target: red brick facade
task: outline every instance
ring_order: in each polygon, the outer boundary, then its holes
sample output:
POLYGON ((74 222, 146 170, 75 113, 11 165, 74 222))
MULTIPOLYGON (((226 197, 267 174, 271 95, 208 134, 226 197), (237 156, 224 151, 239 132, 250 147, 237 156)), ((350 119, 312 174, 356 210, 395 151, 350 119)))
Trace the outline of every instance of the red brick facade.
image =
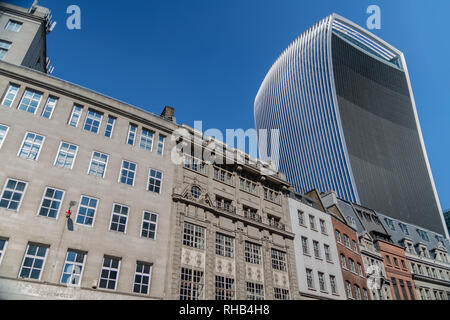
POLYGON ((338 257, 342 272, 347 299, 352 300, 370 300, 370 296, 368 292, 366 277, 359 246, 357 233, 342 220, 332 215, 331 216, 337 244, 337 248, 339 257, 338 257))
POLYGON ((407 260, 406 259, 405 252, 403 248, 395 244, 380 240, 377 241, 384 263, 387 277, 391 283, 390 284, 393 300, 413 300, 417 299, 414 288, 414 284, 407 260))

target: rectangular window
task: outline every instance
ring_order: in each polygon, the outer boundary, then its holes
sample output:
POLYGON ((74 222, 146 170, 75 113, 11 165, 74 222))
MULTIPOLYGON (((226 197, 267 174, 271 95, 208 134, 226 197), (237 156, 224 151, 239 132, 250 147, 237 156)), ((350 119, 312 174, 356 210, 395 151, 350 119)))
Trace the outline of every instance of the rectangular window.
POLYGON ((313 271, 310 269, 306 269, 306 273, 307 283, 308 289, 316 289, 314 288, 313 271))
POLYGON ((162 156, 164 152, 164 149, 166 137, 165 137, 161 135, 159 135, 158 142, 157 150, 157 154, 162 156))
POLYGON ((308 239, 305 237, 300 238, 302 239, 302 244, 303 254, 305 255, 309 255, 309 252, 308 239))
POLYGON ((357 253, 358 253, 358 249, 356 241, 352 240, 353 251, 357 253))
POLYGON ((345 256, 342 254, 340 256, 341 260, 341 264, 343 269, 347 269, 347 265, 345 256))
POLYGON ((404 300, 409 300, 408 297, 406 290, 404 281, 401 279, 399 279, 399 282, 401 290, 403 297, 404 300))
POLYGON ((4 239, 1 239, 0 237, 0 266, 7 246, 8 240, 4 239))
POLYGON ((9 210, 18 211, 20 207, 22 199, 26 191, 27 183, 25 182, 13 179, 8 179, 5 184, 0 202, 0 208, 4 208, 9 210))
POLYGON ((234 238, 218 233, 216 233, 216 254, 219 255, 230 258, 234 258, 234 238))
POLYGON ((328 245, 324 244, 324 249, 325 257, 328 262, 332 262, 331 254, 330 249, 330 247, 328 245))
POLYGON ((6 137, 9 130, 9 127, 5 125, 0 124, 0 148, 1 148, 6 137))
POLYGON ((347 296, 350 300, 351 299, 353 298, 352 289, 350 282, 346 281, 346 286, 347 296))
POLYGON ((354 284, 355 296, 356 300, 361 300, 361 292, 359 286, 355 285, 354 284))
POLYGON ((217 180, 218 180, 229 185, 233 185, 234 181, 233 180, 233 175, 232 173, 219 168, 214 167, 214 179, 217 180))
POLYGON ((288 300, 290 299, 289 290, 280 288, 274 288, 274 296, 275 300, 288 300))
POLYGON ((48 97, 47 101, 44 107, 41 115, 42 117, 47 119, 51 119, 53 113, 55 108, 58 101, 58 99, 54 97, 48 97))
POLYGON ((151 131, 146 129, 142 128, 142 130, 140 142, 140 148, 143 149, 150 151, 152 151, 153 146, 154 132, 151 131))
POLYGON ((141 235, 143 237, 148 238, 152 240, 156 239, 157 230, 158 216, 157 214, 145 211, 144 210, 143 217, 141 235))
MULTIPOLYGON (((17 85, 11 84, 8 89, 6 93, 2 102, 2 105, 9 107, 11 107, 16 97, 19 90, 19 86, 17 85)), ((0 50, 0 56, 1 54, 1 48, 0 50)), ((1 57, 0 59, 1 61, 1 57)))
POLYGON ((234 298, 235 291, 234 286, 234 279, 232 278, 225 277, 216 275, 215 278, 215 300, 233 300, 234 298))
POLYGON ((202 299, 203 295, 204 277, 204 273, 201 271, 186 268, 182 268, 181 271, 180 296, 180 300, 198 300, 202 299))
POLYGON ((74 105, 70 118, 68 125, 75 127, 78 127, 79 121, 81 117, 83 109, 83 107, 79 105, 74 105))
POLYGON ((341 234, 337 229, 336 231, 336 239, 338 243, 342 243, 341 234))
POLYGON ((336 281, 336 277, 332 275, 330 275, 330 283, 332 294, 338 294, 337 290, 336 281))
POLYGON ((82 196, 77 216, 76 223, 83 225, 89 226, 93 226, 95 216, 98 204, 98 199, 86 196, 82 196))
POLYGON ((22 27, 22 23, 17 21, 11 20, 10 19, 6 26, 6 30, 15 32, 19 32, 20 31, 22 27))
POLYGON ((129 127, 127 139, 127 144, 134 146, 136 135, 137 130, 137 126, 133 124, 130 124, 129 127))
POLYGON ((61 284, 68 284, 77 286, 81 286, 82 273, 83 275, 86 254, 83 252, 72 250, 68 250, 61 278, 61 284))
POLYGON ((44 193, 43 197, 38 214, 41 216, 52 218, 56 219, 59 213, 62 203, 64 195, 64 191, 53 188, 47 187, 44 193))
POLYGON ((261 264, 262 256, 261 247, 260 245, 245 241, 245 259, 247 263, 257 264, 259 265, 261 264))
POLYGON ((350 245, 350 241, 349 237, 345 234, 344 235, 344 242, 346 247, 351 249, 350 245))
POLYGON ((324 277, 324 273, 320 272, 318 272, 319 285, 320 291, 325 292, 326 292, 326 286, 324 277))
POLYGON ((304 217, 304 212, 300 210, 298 210, 298 215, 299 225, 304 226, 305 226, 304 217))
POLYGON ((309 215, 310 225, 310 227, 312 230, 316 230, 315 217, 311 215, 309 215))
POLYGON ((134 186, 134 182, 136 174, 136 171, 137 165, 134 163, 123 159, 120 177, 120 183, 125 184, 132 186, 134 186))
POLYGON ((11 42, 3 40, 0 40, 0 60, 4 60, 5 57, 12 44, 11 42))
POLYGON ((184 226, 183 245, 199 249, 204 249, 205 247, 205 228, 195 225, 189 223, 185 223, 184 226))
POLYGON ((315 241, 313 241, 313 246, 315 258, 320 259, 321 259, 320 255, 319 242, 315 241))
POLYGON ((391 278, 391 283, 394 290, 395 295, 396 299, 397 300, 401 300, 398 288, 397 283, 395 278, 391 278))
POLYGON ((71 170, 73 167, 75 159, 77 154, 78 148, 78 146, 70 143, 65 142, 61 142, 61 143, 55 162, 55 166, 58 167, 71 170))
POLYGON ((325 221, 321 219, 320 218, 320 223, 321 231, 323 234, 327 234, 326 225, 325 221))
POLYGON ((27 279, 40 280, 45 263, 48 249, 48 247, 40 245, 34 244, 29 243, 25 254, 19 274, 19 278, 27 279))
POLYGON ((27 89, 25 92, 21 102, 19 105, 18 109, 24 111, 34 114, 35 114, 38 107, 42 98, 42 94, 33 90, 27 89))
POLYGON ((27 132, 25 136, 21 147, 18 154, 18 157, 29 160, 36 161, 37 161, 40 153, 41 148, 44 142, 44 137, 38 134, 30 132, 27 132))
POLYGON ((247 291, 247 300, 264 300, 264 286, 261 284, 249 282, 246 283, 247 291))
POLYGON ((162 181, 163 173, 159 171, 154 169, 150 169, 149 171, 149 175, 148 186, 147 190, 155 193, 160 194, 161 192, 162 181))
POLYGON ((191 170, 204 174, 205 172, 205 163, 201 160, 185 154, 184 157, 184 167, 191 170))
POLYGON ((105 137, 109 138, 113 137, 112 136, 115 124, 116 118, 112 116, 108 116, 107 122, 105 130, 105 137))
POLYGON ((88 173, 90 175, 102 178, 104 178, 108 161, 108 155, 98 152, 94 151, 92 157, 90 167, 88 173))
POLYGON ((353 261, 350 257, 349 260, 350 270, 355 273, 356 273, 356 270, 354 260, 353 261))
POLYGON ((103 114, 93 110, 89 109, 86 117, 84 126, 84 130, 97 134, 101 125, 103 114))
POLYGON ((100 288, 111 290, 116 290, 119 275, 120 263, 121 262, 119 258, 116 258, 104 256, 103 263, 100 276, 99 287, 100 288))
POLYGON ((124 233, 126 233, 127 224, 127 220, 129 212, 129 207, 127 206, 122 205, 118 204, 113 204, 113 209, 110 226, 110 230, 113 231, 124 233))
POLYGON ((151 264, 141 262, 137 262, 136 267, 135 275, 134 279, 133 290, 134 293, 148 295, 150 286, 151 276, 152 267, 151 264))
POLYGON ((287 271, 286 254, 285 252, 280 251, 273 249, 272 250, 272 255, 271 253, 272 259, 272 268, 278 270, 283 271, 287 271))
POLYGON ((415 296, 414 294, 412 285, 410 281, 406 281, 407 283, 407 285, 410 297, 411 297, 411 300, 415 300, 415 296))

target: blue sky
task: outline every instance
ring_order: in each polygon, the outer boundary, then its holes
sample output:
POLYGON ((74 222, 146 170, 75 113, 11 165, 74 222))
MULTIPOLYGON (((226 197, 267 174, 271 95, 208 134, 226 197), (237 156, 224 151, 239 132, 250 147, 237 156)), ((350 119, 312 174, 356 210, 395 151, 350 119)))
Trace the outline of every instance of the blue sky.
MULTIPOLYGON (((368 16, 365 11, 369 5, 376 4, 382 9, 382 28, 373 32, 405 53, 427 150, 443 209, 450 208, 450 85, 449 78, 450 70, 448 28, 447 24, 450 1, 392 0, 385 1, 345 0, 182 0, 136 1, 40 0, 40 4, 50 8, 58 24, 48 39, 48 54, 55 68, 54 76, 70 81, 159 114, 165 105, 175 106, 177 121, 192 125, 195 120, 203 120, 204 129, 254 128, 253 104, 256 93, 269 68, 286 46, 310 26, 332 12, 337 13, 365 27, 368 16), (78 5, 82 11, 81 30, 67 30, 66 25, 66 8, 72 4, 78 5)), ((10 2, 26 6, 31 6, 32 0, 8 0, 10 2)))

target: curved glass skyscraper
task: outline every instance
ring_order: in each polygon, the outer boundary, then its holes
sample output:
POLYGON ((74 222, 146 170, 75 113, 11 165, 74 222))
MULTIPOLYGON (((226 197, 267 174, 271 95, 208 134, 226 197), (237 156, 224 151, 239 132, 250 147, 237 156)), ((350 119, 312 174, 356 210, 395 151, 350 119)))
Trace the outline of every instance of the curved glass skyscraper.
POLYGON ((404 56, 400 51, 348 20, 336 14, 332 14, 303 33, 284 51, 271 68, 261 86, 255 100, 255 120, 257 129, 280 129, 280 147, 267 156, 261 155, 264 160, 272 160, 299 192, 306 192, 314 188, 322 191, 335 190, 341 198, 364 205, 394 217, 445 234, 444 220, 426 153, 404 56))

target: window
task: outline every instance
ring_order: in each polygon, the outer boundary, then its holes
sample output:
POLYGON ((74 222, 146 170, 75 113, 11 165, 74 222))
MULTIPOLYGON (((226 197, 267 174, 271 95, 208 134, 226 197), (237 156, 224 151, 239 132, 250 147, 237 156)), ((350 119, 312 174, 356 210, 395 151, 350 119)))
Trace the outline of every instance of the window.
POLYGON ((350 216, 348 216, 346 217, 350 225, 354 228, 358 227, 357 226, 356 223, 356 219, 350 216))
POLYGON ((157 154, 162 156, 164 152, 164 149, 166 137, 161 135, 159 135, 157 149, 157 154))
POLYGON ((119 273, 120 265, 120 259, 111 257, 104 256, 103 263, 100 276, 99 287, 100 288, 111 290, 116 290, 119 273))
POLYGON ((229 185, 233 185, 233 174, 230 172, 214 167, 214 179, 217 180, 218 180, 229 185))
POLYGON ((355 263, 353 259, 349 258, 349 260, 350 270, 355 273, 356 273, 355 263))
POLYGON ((143 128, 142 130, 140 142, 140 148, 150 151, 152 151, 153 146, 154 132, 151 131, 143 128))
POLYGON ((234 286, 234 279, 232 278, 225 277, 216 275, 215 278, 215 300, 233 300, 234 298, 235 291, 234 286))
POLYGON ((264 286, 261 284, 249 282, 246 283, 247 291, 247 300, 264 300, 264 286))
POLYGON ((396 299, 396 300, 400 300, 401 299, 400 296, 398 289, 396 280, 395 278, 391 278, 391 283, 394 290, 395 295, 396 299))
POLYGON ((321 219, 320 218, 320 223, 321 231, 323 234, 327 234, 326 225, 325 221, 321 219))
POLYGON ((405 235, 409 235, 409 231, 407 225, 403 223, 399 223, 400 228, 405 235))
POLYGON ((310 228, 313 230, 316 230, 315 219, 315 217, 311 215, 309 215, 310 224, 310 228))
POLYGON ((361 300, 361 291, 359 286, 355 285, 354 286, 356 300, 361 300))
POLYGON ((362 270, 362 265, 359 263, 357 263, 358 268, 358 272, 361 277, 364 277, 363 268, 362 270))
POLYGON ((78 148, 79 147, 75 145, 70 143, 65 142, 61 142, 60 146, 55 162, 55 166, 58 167, 71 170, 73 167, 75 159, 77 154, 78 148))
POLYGON ((274 288, 274 296, 275 300, 288 300, 290 299, 289 290, 280 288, 274 288))
POLYGON ((406 281, 407 283, 407 285, 409 293, 411 300, 415 300, 415 297, 412 285, 410 281, 406 281))
POLYGON ((306 269, 306 273, 307 283, 308 289, 312 289, 313 291, 315 289, 314 286, 313 271, 310 269, 306 269))
POLYGON ((140 262, 138 262, 137 261, 133 287, 133 292, 139 294, 143 294, 148 295, 149 293, 150 284, 152 267, 151 264, 140 262))
POLYGON ((112 116, 108 116, 108 117, 105 130, 105 137, 110 138, 112 137, 113 132, 115 124, 116 118, 112 116))
POLYGON ((234 238, 224 235, 220 233, 216 233, 216 254, 219 255, 230 258, 234 258, 234 238))
POLYGON ((22 23, 17 21, 11 20, 10 19, 6 26, 6 30, 15 32, 19 32, 21 30, 22 24, 22 23))
POLYGON ((119 183, 126 184, 130 186, 134 186, 134 182, 136 174, 136 171, 137 165, 134 163, 123 159, 119 183))
POLYGON ((201 160, 185 154, 184 157, 184 167, 191 170, 195 171, 199 173, 205 174, 205 163, 201 160))
POLYGON ((18 157, 29 160, 36 161, 37 161, 38 158, 40 153, 41 148, 44 142, 44 137, 40 135, 35 133, 27 132, 25 136, 20 151, 19 149, 18 157))
POLYGON ((108 155, 98 152, 94 151, 91 160, 90 168, 89 169, 88 174, 94 176, 102 178, 104 178, 108 160, 108 155))
POLYGON ((383 219, 385 220, 385 222, 391 230, 395 231, 395 228, 393 220, 388 218, 383 219))
POLYGON ((341 264, 343 269, 347 269, 347 265, 345 256, 342 254, 340 256, 341 260, 341 264))
POLYGON ((127 144, 134 146, 136 135, 137 130, 137 126, 133 124, 130 124, 129 127, 127 140, 127 144))
POLYGON ((298 210, 298 215, 299 225, 303 226, 305 225, 304 220, 304 212, 300 210, 298 210))
POLYGON ((4 254, 5 250, 6 252, 6 248, 8 241, 9 240, 3 239, 0 238, 0 264, 1 264, 4 254))
POLYGON ((429 240, 429 238, 427 232, 423 230, 419 229, 417 229, 417 231, 420 236, 423 240, 428 242, 429 240))
POLYGON ((302 244, 303 254, 305 255, 309 255, 308 240, 306 237, 302 237, 302 244))
POLYGON ((245 259, 247 263, 257 264, 261 264, 262 256, 261 250, 261 246, 260 245, 245 241, 245 259))
POLYGON ((332 294, 338 294, 337 290, 336 281, 336 277, 332 275, 330 275, 330 283, 332 294))
POLYGON ((279 270, 282 271, 287 271, 286 258, 286 253, 273 249, 272 250, 272 265, 273 269, 279 270))
POLYGON ((89 109, 86 117, 84 126, 84 130, 97 134, 99 132, 99 128, 101 125, 103 114, 100 113, 96 111, 89 109))
POLYGON ((5 57, 7 53, 10 48, 12 43, 8 41, 0 40, 0 60, 3 60, 5 57))
POLYGON ((313 241, 313 246, 315 258, 320 259, 321 259, 320 254, 319 246, 319 242, 315 241, 313 241))
POLYGON ((123 233, 126 233, 127 221, 128 216, 129 212, 129 207, 127 206, 122 205, 118 204, 114 204, 113 206, 113 210, 111 219, 110 228, 111 231, 115 231, 123 233))
POLYGON ((54 188, 47 187, 44 194, 40 207, 38 215, 42 216, 56 219, 59 213, 62 202, 64 195, 64 191, 59 190, 54 188))
POLYGON ((68 125, 69 124, 70 126, 77 127, 82 114, 83 107, 78 105, 74 105, 68 125))
POLYGON ((394 265, 397 267, 399 267, 398 260, 395 256, 394 258, 394 265))
POLYGON ((258 187, 257 183, 254 182, 245 178, 241 177, 240 180, 240 189, 247 192, 252 194, 258 196, 258 187))
POLYGON ((141 235, 141 236, 149 239, 154 240, 156 239, 157 230, 158 216, 157 214, 145 211, 144 210, 143 217, 141 235))
POLYGON ((196 186, 193 186, 191 189, 191 195, 192 195, 194 199, 198 199, 200 198, 202 193, 200 188, 196 186))
POLYGON ((154 169, 151 169, 149 170, 148 191, 160 194, 161 192, 162 179, 163 173, 154 169))
POLYGON ((351 248, 350 245, 350 241, 349 237, 345 234, 344 235, 344 241, 345 245, 347 248, 351 248))
POLYGON ((407 267, 404 260, 402 258, 401 262, 402 266, 403 269, 407 269, 407 267))
POLYGON ((337 229, 336 231, 336 239, 338 243, 342 243, 341 234, 337 229))
POLYGON ((205 228, 195 225, 189 223, 185 223, 184 228, 183 245, 199 249, 204 249, 205 241, 205 228))
POLYGON ((357 253, 358 253, 358 249, 357 244, 355 240, 352 240, 353 251, 357 253))
MULTIPOLYGON (((19 87, 20 86, 11 84, 8 89, 6 93, 2 102, 2 105, 9 107, 11 107, 16 97, 19 90, 19 87)), ((0 61, 1 59, 1 46, 0 48, 0 61)))
POLYGON ((20 207, 21 202, 26 190, 27 184, 26 182, 21 181, 13 179, 8 179, 3 190, 2 196, 0 202, 0 208, 4 208, 9 210, 18 211, 20 207))
POLYGON ((324 273, 320 272, 318 272, 319 285, 320 291, 324 292, 328 291, 326 289, 325 279, 324 278, 324 273))
POLYGON ((264 188, 264 199, 279 204, 281 203, 281 200, 280 193, 268 188, 264 188))
POLYGON ((204 277, 204 273, 201 271, 186 268, 182 268, 181 271, 180 296, 180 300, 198 300, 202 299, 203 295, 204 277))
POLYGON ((93 198, 86 196, 82 196, 77 216, 76 223, 88 226, 93 226, 95 215, 97 209, 98 203, 98 199, 93 198))
POLYGON ((25 92, 21 102, 19 105, 18 109, 24 111, 34 114, 35 114, 38 107, 40 103, 42 96, 42 94, 32 90, 27 89, 25 92))
POLYGON ((403 297, 404 300, 409 300, 408 297, 406 290, 404 281, 401 279, 399 279, 399 282, 403 297))
POLYGON ((354 298, 353 297, 351 285, 349 281, 346 281, 346 285, 347 297, 350 299, 354 298))
POLYGON ((391 261, 389 256, 386 255, 386 261, 388 265, 392 265, 391 261))
POLYGON ((47 101, 43 109, 41 117, 48 119, 51 119, 52 115, 58 101, 58 99, 54 97, 48 97, 47 101))
POLYGON ((29 243, 28 245, 19 274, 19 278, 38 280, 40 280, 42 271, 45 265, 48 248, 49 247, 41 245, 33 244, 29 243))
POLYGON ((61 278, 61 284, 68 284, 78 286, 80 285, 84 268, 86 254, 82 252, 72 250, 68 250, 61 278))
POLYGON ((331 254, 330 250, 330 246, 325 244, 324 245, 324 251, 325 257, 328 262, 332 262, 331 254))
POLYGON ((4 141, 9 130, 9 127, 5 125, 0 124, 0 148, 1 148, 4 141))

